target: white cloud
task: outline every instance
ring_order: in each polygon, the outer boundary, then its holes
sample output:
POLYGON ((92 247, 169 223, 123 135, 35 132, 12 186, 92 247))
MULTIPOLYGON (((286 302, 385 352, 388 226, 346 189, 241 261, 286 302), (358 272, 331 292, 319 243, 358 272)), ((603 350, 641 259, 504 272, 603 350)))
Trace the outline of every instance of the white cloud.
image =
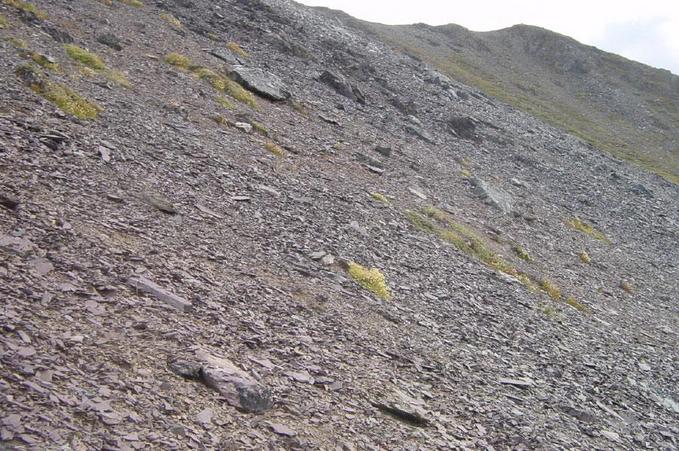
POLYGON ((397 24, 423 22, 433 25, 455 23, 476 31, 496 30, 520 23, 540 26, 572 37, 584 43, 657 67, 666 68, 679 75, 679 2, 666 0, 618 1, 573 0, 566 2, 550 2, 542 0, 474 0, 461 6, 456 2, 433 0, 406 1, 401 0, 302 0, 301 3, 339 9, 361 19, 390 24, 397 24))

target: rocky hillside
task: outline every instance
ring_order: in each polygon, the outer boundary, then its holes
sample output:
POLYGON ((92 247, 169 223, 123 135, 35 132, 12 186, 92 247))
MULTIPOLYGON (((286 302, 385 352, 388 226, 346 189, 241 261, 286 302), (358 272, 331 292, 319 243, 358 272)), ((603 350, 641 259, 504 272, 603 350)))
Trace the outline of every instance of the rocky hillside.
POLYGON ((519 25, 492 32, 473 32, 457 25, 433 26, 422 24, 402 26, 389 26, 357 21, 337 12, 325 11, 330 15, 342 18, 412 56, 437 68, 447 75, 476 87, 489 96, 508 103, 553 125, 568 131, 601 150, 659 174, 671 181, 679 183, 679 99, 679 77, 666 70, 656 69, 582 44, 570 38, 538 27, 519 25))
POLYGON ((351 22, 286 0, 34 0, 1 0, 0 13, 0 429, 2 449, 676 449, 679 444, 678 339, 679 187, 600 151, 586 143, 390 47, 351 22))

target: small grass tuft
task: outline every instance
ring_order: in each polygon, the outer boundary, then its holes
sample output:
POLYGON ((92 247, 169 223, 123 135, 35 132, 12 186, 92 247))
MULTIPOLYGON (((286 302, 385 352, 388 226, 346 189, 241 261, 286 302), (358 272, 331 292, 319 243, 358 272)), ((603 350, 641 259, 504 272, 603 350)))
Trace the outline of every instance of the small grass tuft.
POLYGON ((26 13, 31 14, 36 18, 40 20, 45 20, 48 18, 48 14, 45 11, 41 10, 34 5, 30 3, 20 0, 2 0, 4 4, 17 9, 26 13))
POLYGON ((142 7, 144 5, 142 1, 138 0, 117 0, 120 2, 129 6, 135 7, 138 8, 142 7))
POLYGON ((405 214, 410 223, 416 228, 421 231, 435 234, 437 231, 435 224, 425 217, 414 211, 410 210, 406 210, 405 214))
POLYGON ((512 249, 517 256, 521 259, 528 262, 532 262, 534 260, 533 259, 525 248, 518 244, 515 244, 512 248, 512 249))
POLYGON ((76 45, 72 44, 66 44, 64 47, 69 57, 83 65, 98 72, 106 69, 106 66, 99 56, 76 45))
POLYGON ((173 52, 166 55, 164 59, 166 63, 184 70, 188 70, 191 65, 191 60, 187 57, 175 52, 173 52))
POLYGON ((80 95, 68 87, 64 85, 45 80, 44 75, 39 73, 34 66, 24 65, 17 68, 15 73, 32 91, 53 103, 63 111, 79 118, 88 120, 95 119, 102 108, 80 95))
POLYGON ((220 96, 216 98, 217 103, 218 103, 225 108, 229 110, 231 110, 235 109, 235 105, 225 97, 224 96, 220 96))
POLYGON ((560 300, 562 296, 561 290, 558 286, 548 279, 544 277, 540 284, 540 288, 548 294, 550 298, 556 301, 560 300))
POLYGON ((9 27, 9 23, 7 19, 1 13, 0 16, 0 29, 4 29, 9 27))
POLYGON ((387 300, 391 298, 391 293, 385 281, 385 277, 378 269, 374 268, 368 269, 354 262, 349 262, 347 270, 350 276, 360 285, 382 299, 387 300))
POLYGON ((631 284, 631 283, 625 280, 622 280, 620 283, 620 288, 624 291, 629 294, 631 294, 634 292, 634 288, 631 284))
POLYGON ((582 313, 587 313, 587 314, 591 313, 591 309, 586 305, 577 300, 574 296, 570 296, 566 299, 566 303, 577 310, 582 313))
POLYGON ((583 251, 578 254, 578 255, 582 263, 588 264, 591 262, 591 258, 587 252, 585 251, 583 251))
POLYGON ((240 45, 235 42, 232 41, 228 43, 227 42, 226 46, 231 52, 242 58, 247 58, 250 56, 249 55, 240 45))
POLYGON ((595 239, 606 243, 610 243, 610 242, 603 232, 599 231, 591 225, 584 222, 578 217, 574 217, 568 221, 568 225, 574 229, 579 231, 585 234, 590 236, 595 239))
POLYGON ((308 117, 310 113, 308 108, 304 103, 297 101, 291 100, 290 104, 293 110, 297 112, 299 114, 305 117, 308 117))
POLYGON ((106 70, 106 77, 111 81, 127 89, 132 89, 132 84, 122 72, 117 70, 106 70))
POLYGON ((269 135, 269 130, 262 124, 256 121, 252 121, 250 122, 252 126, 254 131, 266 137, 270 136, 269 135))
POLYGON ((269 141, 265 143, 265 148, 276 157, 281 158, 285 156, 286 154, 285 150, 280 146, 272 141, 269 141))
POLYGON ((30 52, 29 54, 32 61, 44 68, 48 70, 56 72, 60 70, 59 65, 46 56, 40 53, 36 52, 30 52))
POLYGON ((463 169, 460 174, 461 174, 462 177, 466 178, 470 178, 472 177, 472 173, 467 169, 463 169))
POLYGON ((210 69, 202 66, 192 64, 191 60, 185 56, 174 52, 169 54, 164 58, 165 62, 183 70, 188 70, 199 79, 207 81, 217 91, 222 92, 239 101, 253 108, 257 106, 255 98, 253 94, 234 81, 221 75, 210 69))
POLYGON ((390 204, 390 202, 385 196, 380 193, 376 192, 372 192, 374 193, 371 193, 371 197, 375 200, 386 204, 390 204))
POLYGON ((11 37, 9 39, 8 37, 8 42, 15 48, 20 50, 24 50, 28 49, 28 45, 26 41, 24 39, 11 37))
POLYGON ((171 14, 169 13, 161 13, 159 17, 174 28, 179 30, 182 26, 182 25, 181 21, 171 14))
POLYGON ((229 121, 224 116, 218 115, 212 118, 218 124, 222 126, 226 127, 230 125, 229 121))

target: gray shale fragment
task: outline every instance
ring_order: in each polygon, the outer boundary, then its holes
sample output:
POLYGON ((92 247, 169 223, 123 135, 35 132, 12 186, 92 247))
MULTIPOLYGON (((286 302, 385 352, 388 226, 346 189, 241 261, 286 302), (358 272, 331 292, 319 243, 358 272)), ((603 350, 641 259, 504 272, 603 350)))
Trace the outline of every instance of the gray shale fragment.
POLYGON ((288 88, 279 77, 275 75, 258 68, 250 68, 243 66, 235 66, 229 75, 236 81, 248 89, 260 96, 275 101, 283 101, 289 99, 291 95, 288 88))
POLYGON ((133 277, 128 280, 129 285, 145 293, 149 294, 166 303, 179 311, 186 312, 190 310, 192 306, 190 302, 162 288, 158 285, 145 277, 137 276, 138 277, 133 277))
POLYGON ((271 396, 269 391, 236 366, 228 359, 217 357, 204 350, 197 350, 196 355, 202 366, 201 371, 201 378, 207 386, 219 392, 231 406, 246 412, 260 413, 272 408, 271 396))

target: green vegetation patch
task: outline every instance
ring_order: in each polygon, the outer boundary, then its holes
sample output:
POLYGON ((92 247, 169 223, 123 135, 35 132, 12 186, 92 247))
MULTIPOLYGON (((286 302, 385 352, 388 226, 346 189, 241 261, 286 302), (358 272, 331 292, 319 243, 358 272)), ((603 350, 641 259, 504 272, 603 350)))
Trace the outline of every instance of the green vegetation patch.
POLYGON ((171 14, 169 13, 160 13, 160 18, 175 28, 178 29, 182 27, 181 21, 171 14))
POLYGON ((0 29, 4 29, 9 27, 9 23, 7 19, 1 14, 0 15, 0 29))
POLYGON ((143 6, 143 2, 139 0, 117 0, 120 2, 129 6, 136 7, 138 8, 143 6))
POLYGON ((54 104, 63 111, 81 119, 91 120, 96 118, 98 114, 102 109, 96 104, 83 97, 68 87, 64 85, 46 80, 43 74, 40 74, 35 67, 28 65, 24 65, 17 68, 16 75, 33 91, 54 104))
POLYGON ((349 262, 347 270, 350 276, 360 285, 382 299, 387 300, 391 298, 391 293, 386 283, 384 275, 379 270, 375 268, 368 269, 354 262, 349 262))
POLYGON ((229 110, 234 110, 235 106, 232 102, 225 97, 224 96, 220 96, 216 98, 217 103, 218 103, 225 108, 229 110))
POLYGON ((532 262, 534 260, 533 259, 525 248, 518 244, 515 244, 512 248, 512 249, 517 256, 521 259, 528 262, 532 262))
POLYGON ((193 64, 189 58, 173 51, 164 58, 165 62, 180 69, 189 71, 199 79, 207 81, 213 88, 219 92, 224 93, 240 102, 256 109, 256 102, 254 94, 244 88, 236 82, 206 67, 193 64))
POLYGON ((583 251, 578 254, 578 255, 582 263, 588 264, 591 262, 591 258, 587 252, 585 251, 583 251))
POLYGON ((34 5, 30 3, 20 0, 2 0, 4 4, 17 9, 24 12, 32 15, 36 18, 40 20, 44 20, 48 18, 48 15, 45 11, 41 10, 34 5))
POLYGON ((51 71, 60 71, 59 65, 48 57, 44 55, 37 52, 29 52, 29 56, 34 62, 42 67, 51 71))
POLYGON ((185 56, 175 52, 171 52, 165 56, 164 61, 169 64, 173 66, 177 67, 181 69, 188 70, 191 64, 191 60, 185 56))
POLYGON ((546 292, 549 297, 556 301, 560 300, 562 296, 561 289, 554 283, 550 279, 544 278, 540 284, 540 288, 545 292, 546 292))
POLYGON ((577 310, 583 313, 591 313, 591 309, 586 305, 579 301, 574 297, 570 296, 566 299, 566 303, 577 310))
POLYGON ((254 131, 264 136, 268 137, 269 135, 269 131, 267 127, 260 123, 256 121, 250 121, 254 131))
POLYGON ((385 196, 380 193, 376 192, 372 192, 374 193, 371 193, 371 197, 375 200, 386 204, 389 204, 390 202, 385 196))
POLYGON ((250 56, 249 55, 240 45, 235 42, 232 41, 228 43, 227 42, 226 46, 231 52, 242 58, 247 58, 250 56))
POLYGON ((606 237, 604 233, 598 230, 591 225, 584 222, 578 217, 574 217, 568 221, 568 225, 574 229, 579 231, 585 234, 590 236, 595 239, 610 244, 610 240, 606 237))
POLYGON ((76 45, 72 44, 66 44, 64 47, 69 57, 83 65, 97 71, 101 71, 106 69, 106 66, 99 56, 76 45))
POLYGON ((275 156, 280 158, 284 157, 286 153, 284 149, 280 146, 272 141, 269 141, 265 143, 265 148, 271 153, 275 156))

